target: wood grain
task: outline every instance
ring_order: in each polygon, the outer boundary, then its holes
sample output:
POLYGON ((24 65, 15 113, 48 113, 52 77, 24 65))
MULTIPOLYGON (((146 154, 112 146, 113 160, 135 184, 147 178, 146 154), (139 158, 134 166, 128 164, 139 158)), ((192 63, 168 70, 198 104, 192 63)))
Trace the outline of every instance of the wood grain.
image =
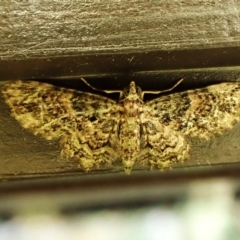
MULTIPOLYGON (((70 86, 74 85, 81 89, 89 90, 78 81, 71 81, 82 76, 93 81, 96 87, 114 89, 122 89, 130 80, 134 80, 145 90, 156 90, 169 88, 179 79, 183 77, 184 81, 179 89, 187 89, 204 84, 216 82, 238 80, 240 71, 240 47, 240 38, 239 17, 240 3, 233 1, 216 0, 158 1, 112 1, 108 0, 100 1, 61 0, 51 1, 14 1, 2 0, 0 6, 0 81, 19 79, 60 79, 61 83, 70 86)), ((10 111, 1 97, 0 102, 0 179, 27 178, 73 174, 86 174, 78 169, 76 161, 67 161, 60 159, 58 142, 49 142, 23 129, 10 115, 10 111)), ((208 142, 192 141, 192 158, 183 166, 202 166, 207 165, 239 162, 240 150, 237 143, 240 141, 239 124, 231 131, 208 142)), ((101 169, 98 173, 115 172, 120 170, 118 165, 113 169, 101 169)))

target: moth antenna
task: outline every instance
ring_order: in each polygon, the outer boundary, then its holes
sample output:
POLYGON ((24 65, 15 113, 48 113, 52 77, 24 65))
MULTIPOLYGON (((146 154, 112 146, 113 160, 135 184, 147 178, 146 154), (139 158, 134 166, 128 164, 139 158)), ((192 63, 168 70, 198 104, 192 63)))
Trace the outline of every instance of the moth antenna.
POLYGON ((142 99, 144 96, 144 94, 158 94, 166 92, 170 92, 171 91, 179 85, 184 79, 183 78, 181 79, 172 87, 171 88, 159 91, 143 91, 142 94, 142 99))
POLYGON ((80 79, 88 86, 94 90, 104 92, 108 94, 113 93, 120 93, 123 91, 121 90, 107 90, 99 89, 94 87, 90 84, 83 78, 80 79))

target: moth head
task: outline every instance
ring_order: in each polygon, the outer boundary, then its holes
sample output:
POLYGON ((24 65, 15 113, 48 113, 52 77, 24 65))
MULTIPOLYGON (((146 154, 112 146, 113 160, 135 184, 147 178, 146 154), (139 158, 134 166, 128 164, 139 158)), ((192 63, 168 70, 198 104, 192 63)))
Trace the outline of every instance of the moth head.
POLYGON ((141 88, 137 86, 136 85, 134 81, 132 81, 129 86, 130 87, 127 87, 123 90, 122 94, 121 99, 136 100, 138 99, 142 100, 143 96, 141 88))

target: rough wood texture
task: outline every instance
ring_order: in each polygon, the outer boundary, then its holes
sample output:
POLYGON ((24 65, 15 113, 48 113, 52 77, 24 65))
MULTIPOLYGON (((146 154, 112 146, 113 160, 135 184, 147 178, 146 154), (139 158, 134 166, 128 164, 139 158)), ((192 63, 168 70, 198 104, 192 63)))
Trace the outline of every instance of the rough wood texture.
POLYGON ((50 2, 46 0, 42 1, 14 1, 2 0, 0 10, 1 10, 0 17, 2 23, 1 34, 1 58, 10 59, 35 57, 39 58, 59 55, 63 56, 76 55, 83 53, 123 51, 127 52, 135 50, 157 49, 158 50, 168 50, 188 48, 198 48, 226 46, 238 46, 240 42, 238 37, 239 35, 239 13, 240 3, 237 1, 212 0, 208 1, 197 0, 177 1, 167 1, 162 0, 146 1, 111 1, 107 0, 101 1, 92 1, 70 0, 56 1, 50 2))
MULTIPOLYGON (((14 1, 2 0, 0 6, 0 80, 26 79, 71 78, 78 78, 82 76, 95 79, 96 87, 114 89, 121 89, 126 86, 129 80, 134 80, 144 89, 165 89, 172 86, 176 79, 184 77, 184 81, 180 88, 188 88, 212 82, 237 80, 240 71, 238 67, 233 67, 240 64, 239 10, 240 4, 236 1, 223 1, 214 0, 197 1, 193 0, 181 1, 109 1, 79 1, 75 0, 53 1, 14 1)), ((64 161, 59 158, 58 142, 49 142, 39 137, 35 137, 29 132, 23 129, 10 115, 10 111, 1 98, 0 103, 1 114, 0 119, 0 175, 2 179, 45 176, 49 176, 73 173, 81 173, 77 167, 77 161, 64 161)), ((192 142, 192 159, 185 164, 188 166, 238 162, 239 150, 236 144, 240 141, 239 124, 233 130, 209 142, 192 142)), ((81 89, 89 90, 77 81, 62 82, 67 85, 74 85, 81 89)), ((105 171, 116 171, 120 168, 116 168, 105 171)))
POLYGON ((236 1, 221 1, 215 0, 197 1, 193 0, 181 1, 112 1, 108 0, 102 1, 79 1, 75 0, 53 1, 14 1, 2 0, 0 6, 1 29, 0 34, 0 79, 35 78, 61 77, 65 76, 110 74, 149 71, 155 71, 167 69, 174 69, 208 67, 236 65, 240 63, 238 46, 240 42, 239 33, 239 12, 240 4, 236 1))

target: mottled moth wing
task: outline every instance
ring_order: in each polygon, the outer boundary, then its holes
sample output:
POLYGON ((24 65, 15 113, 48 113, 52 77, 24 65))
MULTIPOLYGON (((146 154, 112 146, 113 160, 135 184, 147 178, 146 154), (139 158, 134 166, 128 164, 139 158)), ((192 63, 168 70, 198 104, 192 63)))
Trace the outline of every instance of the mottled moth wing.
POLYGON ((61 138, 62 151, 62 155, 68 158, 72 157, 78 159, 83 167, 87 169, 101 162, 103 158, 107 161, 114 160, 116 157, 114 151, 110 149, 107 145, 114 141, 113 135, 115 123, 113 115, 116 102, 110 99, 97 95, 53 86, 49 84, 32 81, 20 81, 10 82, 2 86, 2 92, 5 100, 11 108, 12 114, 21 124, 25 128, 32 130, 34 134, 40 134, 49 140, 59 138, 61 138), (111 115, 111 120, 108 119, 111 115))
POLYGON ((137 162, 141 165, 145 165, 150 166, 151 169, 155 168, 162 169, 168 168, 172 167, 175 163, 183 162, 189 158, 189 152, 190 148, 187 142, 184 137, 181 133, 177 132, 169 127, 164 125, 159 122, 158 118, 150 117, 148 116, 143 119, 142 128, 143 126, 143 135, 146 138, 142 140, 142 151, 140 151, 137 162))
POLYGON ((195 137, 208 139, 215 134, 220 134, 224 131, 233 127, 233 126, 240 118, 240 83, 235 82, 233 83, 229 82, 210 86, 205 88, 170 94, 153 100, 146 103, 146 105, 152 109, 152 115, 154 118, 158 118, 161 123, 175 130, 191 137, 195 137))

